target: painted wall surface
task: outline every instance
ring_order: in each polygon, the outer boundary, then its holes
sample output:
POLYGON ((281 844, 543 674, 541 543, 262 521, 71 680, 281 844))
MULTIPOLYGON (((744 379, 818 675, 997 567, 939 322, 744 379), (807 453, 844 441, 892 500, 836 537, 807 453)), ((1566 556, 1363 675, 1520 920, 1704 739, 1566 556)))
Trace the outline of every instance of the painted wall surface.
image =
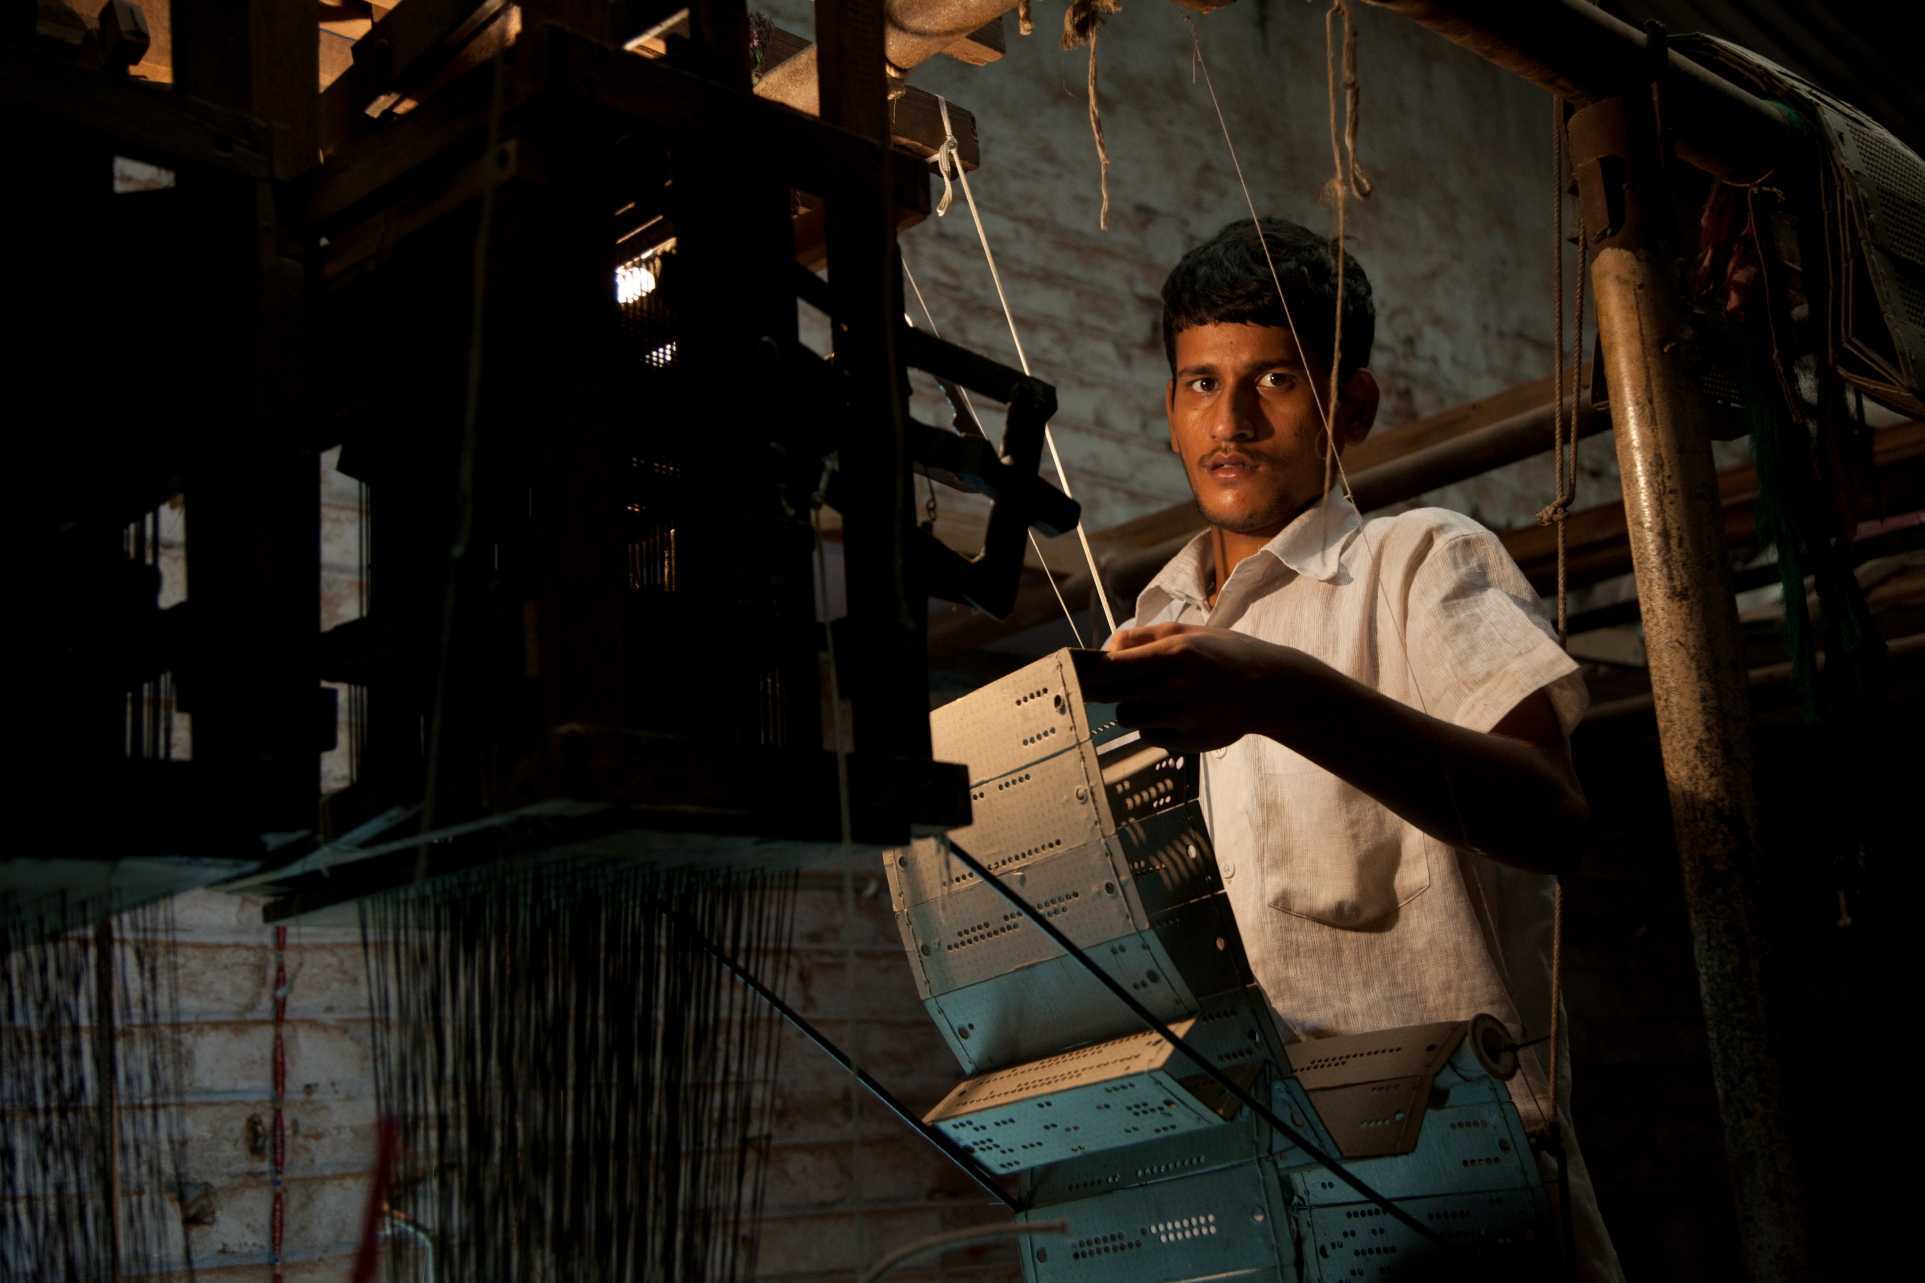
MULTIPOLYGON (((1098 231, 1098 172, 1086 102, 1087 51, 1059 49, 1058 5, 1037 5, 1036 33, 1024 39, 1006 18, 1007 57, 981 69, 941 57, 915 70, 911 82, 967 107, 975 116, 984 164, 971 180, 1034 373, 1058 388, 1057 442, 1092 531, 1188 498, 1181 472, 1168 453, 1162 398, 1168 370, 1159 335, 1161 283, 1185 250, 1249 211, 1192 50, 1195 31, 1256 208, 1330 233, 1335 212, 1318 197, 1332 175, 1322 4, 1248 0, 1202 18, 1161 0, 1137 0, 1103 25, 1098 45, 1101 118, 1111 160, 1111 230, 1098 231)), ((1401 18, 1358 5, 1360 107, 1358 153, 1376 194, 1347 212, 1346 243, 1371 276, 1378 314, 1373 368, 1383 389, 1380 431, 1552 371, 1552 107, 1547 95, 1401 18)), ((1014 349, 961 194, 948 216, 907 231, 903 251, 944 336, 1013 363, 1014 349)), ((1427 496, 1500 528, 1529 521, 1552 494, 1550 455, 1427 496)), ((1617 491, 1609 444, 1587 443, 1583 503, 1602 502, 1617 491)), ((810 32, 809 4, 784 0, 769 7, 778 26, 810 32)), ((948 422, 940 401, 927 393, 916 405, 927 421, 948 422)))

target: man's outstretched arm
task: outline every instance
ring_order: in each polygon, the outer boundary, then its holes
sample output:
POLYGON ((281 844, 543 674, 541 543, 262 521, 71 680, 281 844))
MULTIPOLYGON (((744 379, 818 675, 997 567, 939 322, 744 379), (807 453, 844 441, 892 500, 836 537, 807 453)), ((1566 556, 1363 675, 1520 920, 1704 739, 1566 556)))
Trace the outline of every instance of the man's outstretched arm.
POLYGON ((1148 741, 1181 751, 1215 750, 1250 734, 1265 735, 1336 775, 1432 837, 1522 868, 1554 873, 1589 817, 1555 713, 1541 690, 1522 701, 1487 734, 1421 712, 1364 685, 1302 652, 1226 630, 1163 624, 1120 631, 1109 643, 1106 659, 1085 676, 1085 691, 1093 698, 1119 702, 1119 721, 1140 730, 1148 741))

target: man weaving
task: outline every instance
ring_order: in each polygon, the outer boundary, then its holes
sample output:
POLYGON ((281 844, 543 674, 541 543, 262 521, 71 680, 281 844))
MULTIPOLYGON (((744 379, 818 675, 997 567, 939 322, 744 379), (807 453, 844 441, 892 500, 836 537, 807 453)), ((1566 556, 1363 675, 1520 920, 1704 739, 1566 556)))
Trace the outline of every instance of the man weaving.
MULTIPOLYGON (((1588 815, 1565 742, 1588 698, 1576 665, 1560 648, 1529 585, 1494 534, 1458 513, 1429 507, 1365 521, 1327 474, 1327 457, 1361 441, 1372 427, 1380 394, 1368 367, 1375 321, 1368 280, 1354 258, 1344 264, 1340 350, 1332 246, 1295 223, 1234 223, 1184 256, 1164 285, 1163 335, 1172 373, 1164 395, 1171 439, 1207 527, 1166 565, 1138 597, 1136 612, 1110 639, 1104 697, 1121 701, 1120 719, 1158 744, 1202 755, 1205 816, 1254 973, 1287 1037, 1316 1038, 1492 1013, 1522 1039, 1541 1034, 1549 1018, 1545 965, 1550 879, 1588 815), (1333 349, 1341 352, 1334 417, 1324 425, 1333 349)), ((1563 1129, 1580 1277, 1617 1279, 1616 1261, 1569 1126, 1563 1129)), ((1549 1125, 1545 1079, 1529 1055, 1511 1089, 1529 1126, 1549 1125)))

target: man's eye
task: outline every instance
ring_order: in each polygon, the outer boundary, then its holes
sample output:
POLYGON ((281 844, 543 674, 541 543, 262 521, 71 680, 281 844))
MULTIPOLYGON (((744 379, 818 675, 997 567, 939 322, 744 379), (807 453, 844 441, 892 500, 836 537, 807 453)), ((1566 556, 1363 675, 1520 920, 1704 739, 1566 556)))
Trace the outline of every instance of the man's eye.
POLYGON ((1216 389, 1216 381, 1212 378, 1206 376, 1192 379, 1189 384, 1192 391, 1201 394, 1207 395, 1216 389))
POLYGON ((1294 372, 1288 371, 1273 371, 1263 375, 1262 385, 1281 390, 1288 390, 1296 385, 1296 376, 1294 372))

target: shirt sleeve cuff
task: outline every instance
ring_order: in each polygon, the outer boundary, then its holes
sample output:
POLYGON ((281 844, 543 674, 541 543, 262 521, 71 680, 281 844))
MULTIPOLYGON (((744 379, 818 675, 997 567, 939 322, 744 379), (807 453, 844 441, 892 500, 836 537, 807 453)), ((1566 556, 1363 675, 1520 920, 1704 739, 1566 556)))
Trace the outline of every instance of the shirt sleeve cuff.
POLYGON ((1473 731, 1489 732, 1522 702, 1541 689, 1549 698, 1563 734, 1568 737, 1581 720, 1590 700, 1578 663, 1547 639, 1547 644, 1507 666, 1500 677, 1472 694, 1460 705, 1452 721, 1473 731))

